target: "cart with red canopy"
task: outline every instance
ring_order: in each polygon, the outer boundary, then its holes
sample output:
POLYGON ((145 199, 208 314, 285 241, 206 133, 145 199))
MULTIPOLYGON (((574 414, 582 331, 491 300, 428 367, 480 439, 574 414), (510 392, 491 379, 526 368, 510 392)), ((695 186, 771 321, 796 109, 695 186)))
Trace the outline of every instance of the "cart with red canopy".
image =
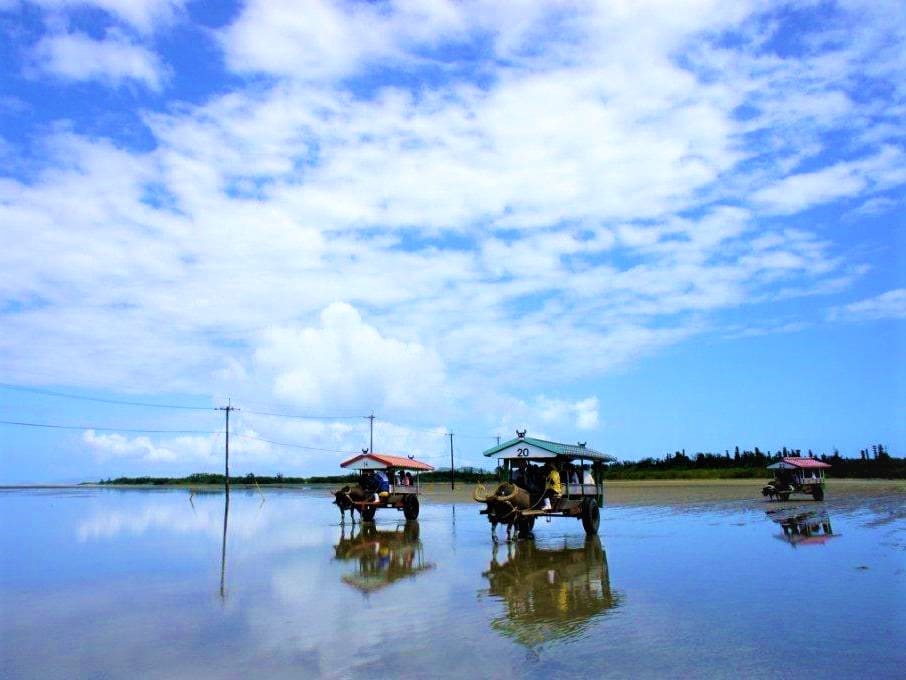
POLYGON ((349 509, 355 509, 359 511, 364 521, 373 521, 376 510, 383 508, 392 508, 403 512, 407 521, 418 518, 420 485, 419 473, 434 470, 433 466, 413 458, 380 453, 364 452, 340 463, 343 469, 359 471, 359 477, 355 487, 346 487, 335 493, 338 505, 343 509, 345 503, 349 509))

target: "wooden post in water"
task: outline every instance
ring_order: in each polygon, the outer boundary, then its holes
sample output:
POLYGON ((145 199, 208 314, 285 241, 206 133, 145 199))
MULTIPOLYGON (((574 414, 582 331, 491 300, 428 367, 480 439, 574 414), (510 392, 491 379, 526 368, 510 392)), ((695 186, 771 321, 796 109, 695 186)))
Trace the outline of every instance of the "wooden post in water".
POLYGON ((451 490, 455 490, 455 473, 453 453, 453 438, 454 434, 452 432, 448 434, 450 441, 450 451, 451 469, 450 474, 451 490))

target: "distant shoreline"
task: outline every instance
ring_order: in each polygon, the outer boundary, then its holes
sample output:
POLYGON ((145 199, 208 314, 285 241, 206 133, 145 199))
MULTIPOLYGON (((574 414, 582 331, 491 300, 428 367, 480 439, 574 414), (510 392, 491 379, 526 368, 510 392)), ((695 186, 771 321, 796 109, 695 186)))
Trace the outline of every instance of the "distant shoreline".
MULTIPOLYGON (((17 484, 0 484, 0 491, 8 490, 103 489, 127 490, 174 489, 205 491, 222 491, 223 484, 174 483, 163 484, 108 484, 86 483, 53 484, 49 483, 17 484)), ((605 480, 605 486, 627 487, 640 486, 670 486, 697 485, 750 486, 758 483, 758 478, 703 478, 691 479, 683 478, 623 479, 605 480)), ((268 489, 300 490, 309 489, 329 489, 335 487, 342 482, 329 482, 270 484, 259 485, 234 482, 230 482, 231 489, 247 490, 268 489)), ((906 487, 906 480, 896 479, 864 478, 830 478, 826 482, 833 486, 843 486, 853 484, 863 485, 868 484, 888 485, 892 483, 906 487)), ((430 482, 422 485, 424 491, 429 494, 438 492, 449 493, 448 482, 430 482)), ((476 482, 465 481, 457 483, 457 487, 472 489, 476 482)))

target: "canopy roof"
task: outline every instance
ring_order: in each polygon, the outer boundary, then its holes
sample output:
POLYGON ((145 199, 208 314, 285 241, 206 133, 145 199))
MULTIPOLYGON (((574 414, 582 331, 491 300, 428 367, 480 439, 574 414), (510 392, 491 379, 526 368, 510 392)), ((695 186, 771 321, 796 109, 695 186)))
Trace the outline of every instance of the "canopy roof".
POLYGON ((768 466, 767 469, 821 469, 830 468, 831 465, 814 458, 790 457, 784 457, 778 462, 768 466))
POLYGON ((341 468, 347 468, 356 470, 369 469, 377 469, 398 468, 422 471, 429 471, 434 470, 434 467, 426 463, 406 457, 380 453, 361 453, 341 463, 341 468))
POLYGON ((584 443, 572 444, 561 443, 528 437, 524 436, 514 438, 484 451, 484 456, 502 458, 521 458, 525 459, 562 457, 571 459, 576 458, 596 460, 606 462, 616 461, 614 457, 587 447, 584 443))

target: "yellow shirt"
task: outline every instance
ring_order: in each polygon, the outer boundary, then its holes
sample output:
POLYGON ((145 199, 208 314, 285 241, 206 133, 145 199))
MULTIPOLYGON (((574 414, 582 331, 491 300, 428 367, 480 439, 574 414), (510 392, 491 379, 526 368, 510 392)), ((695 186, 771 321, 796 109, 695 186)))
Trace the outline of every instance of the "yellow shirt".
POLYGON ((558 495, 562 494, 562 490, 559 473, 556 469, 552 469, 547 476, 546 488, 554 491, 558 495))

